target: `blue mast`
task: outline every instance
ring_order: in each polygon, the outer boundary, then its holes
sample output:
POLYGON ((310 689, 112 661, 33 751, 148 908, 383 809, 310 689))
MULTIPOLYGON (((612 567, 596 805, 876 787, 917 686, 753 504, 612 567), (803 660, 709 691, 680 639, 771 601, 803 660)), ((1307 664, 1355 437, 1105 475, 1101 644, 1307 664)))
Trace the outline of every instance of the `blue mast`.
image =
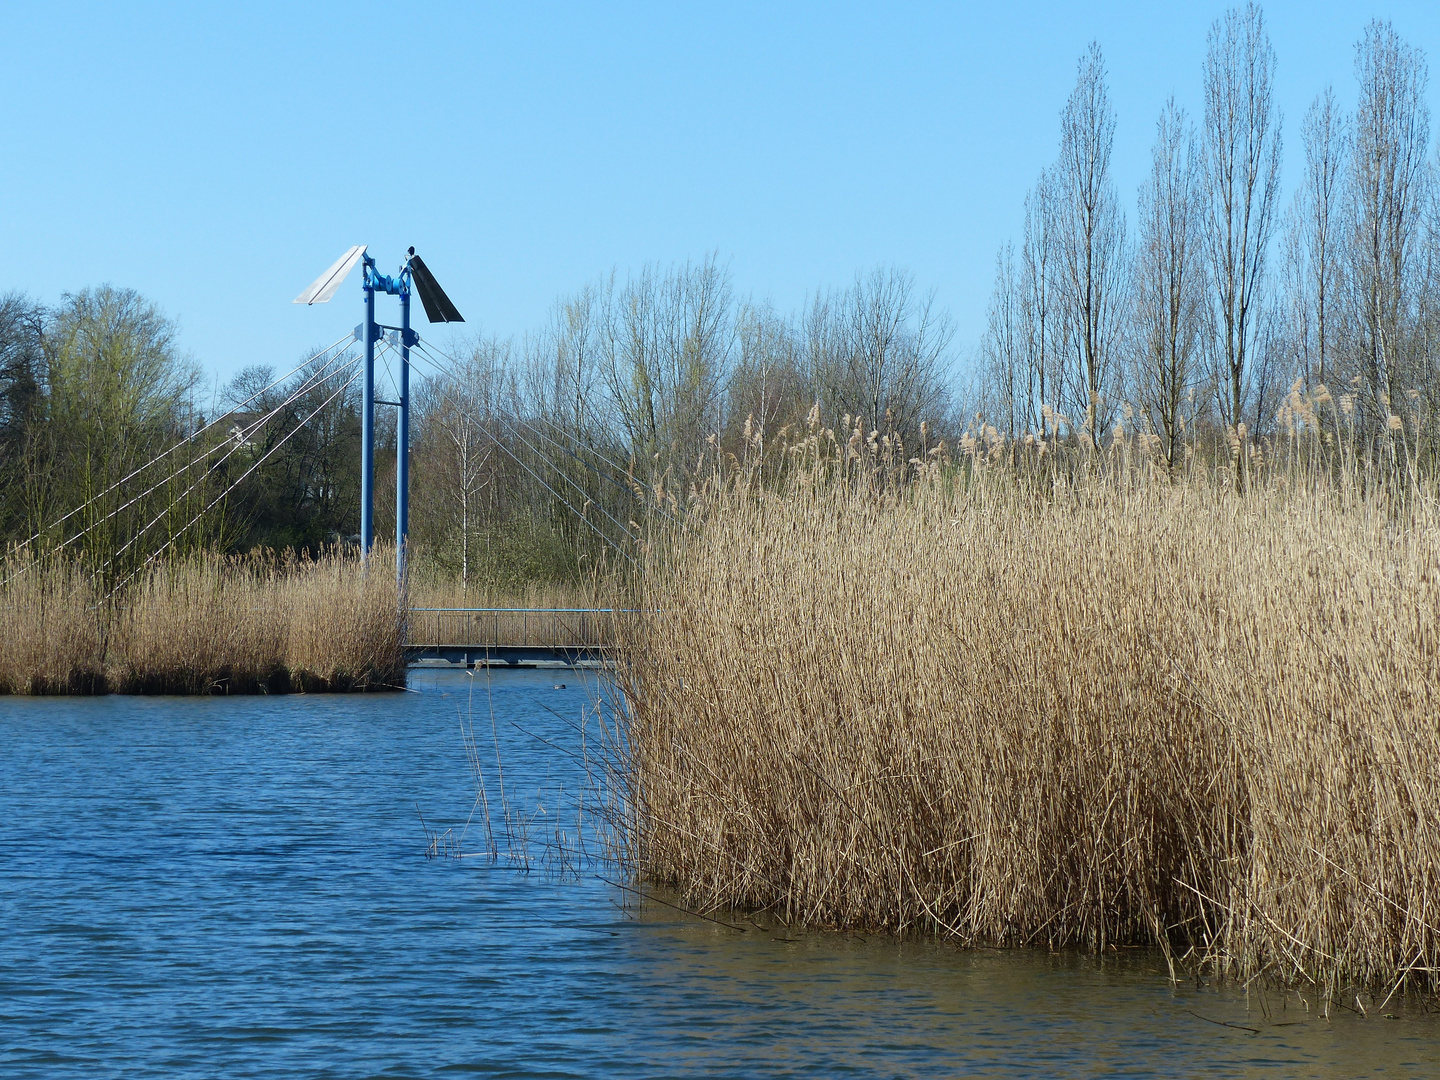
MULTIPOLYGON (((409 406, 410 402, 409 387, 410 368, 409 353, 411 345, 409 267, 407 258, 407 264, 401 275, 403 288, 400 294, 401 308, 401 354, 396 456, 396 564, 397 582, 403 590, 406 581, 406 548, 408 533, 408 486, 409 406)), ((408 254, 413 256, 415 248, 411 247, 408 254)))
POLYGON ((342 255, 332 266, 295 299, 295 303, 309 305, 328 302, 357 262, 363 262, 362 283, 366 307, 365 322, 355 330, 355 338, 364 342, 364 367, 362 428, 361 507, 361 560, 366 563, 374 543, 374 412, 376 403, 397 407, 396 573, 402 589, 406 579, 406 544, 408 539, 410 351, 420 340, 411 327, 411 288, 418 292, 430 323, 464 322, 463 318, 412 246, 397 276, 381 275, 364 245, 355 245, 342 255), (400 347, 401 365, 396 401, 378 400, 375 396, 374 365, 376 346, 383 329, 387 341, 400 347), (375 322, 375 296, 378 291, 399 297, 401 304, 401 327, 383 326, 375 322))
POLYGON ((364 330, 364 365, 362 422, 361 509, 361 546, 362 562, 367 561, 373 542, 374 427, 375 398, 374 391, 374 374, 375 346, 379 331, 375 321, 375 284, 372 280, 374 260, 365 254, 362 278, 366 308, 364 330))
POLYGON ((372 257, 364 254, 363 286, 366 299, 364 406, 362 426, 361 529, 362 560, 367 560, 373 546, 374 456, 374 408, 377 403, 398 407, 396 463, 396 578, 403 587, 405 577, 405 548, 408 531, 408 508, 409 378, 409 351, 419 340, 409 323, 412 279, 411 259, 415 254, 412 246, 398 274, 393 277, 380 274, 372 257), (392 331, 386 339, 400 346, 401 366, 397 401, 378 401, 374 392, 374 361, 375 345, 384 330, 392 331), (376 292, 398 296, 401 303, 401 326, 397 328, 378 325, 373 317, 376 292))

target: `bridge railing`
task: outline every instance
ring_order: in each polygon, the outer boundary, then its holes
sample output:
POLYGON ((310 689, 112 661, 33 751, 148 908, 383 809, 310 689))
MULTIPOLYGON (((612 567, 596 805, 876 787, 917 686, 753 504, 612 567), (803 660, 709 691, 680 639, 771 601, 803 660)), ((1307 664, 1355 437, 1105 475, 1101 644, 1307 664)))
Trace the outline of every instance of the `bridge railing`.
POLYGON ((593 649, 614 645, 616 620, 629 613, 616 609, 410 608, 407 644, 413 648, 506 648, 593 649))

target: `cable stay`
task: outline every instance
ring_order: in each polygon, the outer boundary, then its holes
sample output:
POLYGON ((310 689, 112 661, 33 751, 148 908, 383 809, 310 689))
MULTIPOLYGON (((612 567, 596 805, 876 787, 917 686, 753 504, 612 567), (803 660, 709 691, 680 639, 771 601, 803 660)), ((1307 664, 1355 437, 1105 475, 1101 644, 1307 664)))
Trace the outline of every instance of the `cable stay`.
MULTIPOLYGON (((60 525, 98 500, 110 494, 144 471, 183 447, 195 441, 198 437, 217 425, 227 413, 222 413, 184 438, 63 515, 16 545, 17 549, 24 548, 38 539, 50 530, 60 525)), ((294 375, 306 366, 337 347, 354 340, 353 332, 346 335, 302 361, 289 371, 254 393, 237 405, 237 411, 294 375)), ((196 464, 196 458, 189 465, 196 464)))
MULTIPOLYGON (((557 444, 531 425, 523 418, 504 416, 502 418, 512 425, 512 434, 537 457, 585 496, 586 500, 592 503, 628 537, 630 530, 608 512, 600 502, 596 501, 578 484, 573 481, 565 471, 559 468, 557 463, 514 430, 514 423, 522 424, 538 437, 543 438, 562 451, 577 459, 582 465, 616 485, 629 494, 633 495, 644 491, 643 485, 631 485, 612 477, 608 476, 591 463, 585 461, 564 447, 557 444)), ((453 381, 460 382, 457 374, 452 370, 447 369, 432 357, 421 357, 427 359, 430 364, 453 381)), ((666 517, 674 520, 657 501, 656 508, 666 517)), ((417 347, 420 353, 426 353, 425 343, 421 342, 417 347)), ((562 499, 560 501, 574 512, 574 508, 569 506, 569 503, 562 499)), ((457 409, 461 408, 453 399, 449 399, 457 409)), ((548 489, 559 498, 558 494, 546 485, 548 489)), ((443 386, 441 392, 444 393, 443 386)))
MULTIPOLYGON (((633 479, 622 480, 606 472, 568 448, 561 445, 535 427, 526 418, 512 418, 524 425, 538 437, 543 438, 557 449, 578 461, 583 466, 631 495, 649 496, 654 509, 674 524, 684 525, 683 521, 675 516, 657 499, 646 485, 633 479)), ((440 363, 432 354, 437 353, 452 364, 459 364, 456 360, 429 342, 423 340, 417 343, 418 352, 425 355, 432 365, 444 375, 457 382, 461 381, 457 372, 440 363)), ((630 474, 596 448, 589 448, 591 452, 615 468, 630 474)), ((542 453, 538 455, 564 476, 562 471, 542 453)), ((538 418, 558 430, 564 431, 547 418, 538 418)))
MULTIPOLYGON (((520 458, 492 431, 487 432, 497 447, 530 475, 549 493, 617 552, 639 568, 639 562, 587 516, 573 506, 570 502, 520 458)), ((463 414, 466 409, 447 392, 443 380, 432 378, 434 385, 449 404, 463 414)), ((453 381, 457 381, 453 372, 446 369, 433 358, 423 356, 441 375, 447 376, 453 381)), ((630 532, 596 502, 595 506, 625 534, 630 532)), ((553 465, 545 455, 536 453, 549 464, 553 465)))
MULTIPOLYGON (((575 451, 557 442, 533 426, 529 421, 522 418, 521 422, 539 437, 544 438, 562 452, 568 455, 610 482, 632 494, 645 493, 647 488, 632 477, 627 480, 618 479, 582 457, 575 451)), ((653 508, 672 523, 688 528, 688 523, 670 513, 658 499, 654 501, 653 508)), ((536 418, 563 434, 567 434, 563 428, 543 416, 536 418)), ((594 448, 586 448, 602 460, 614 467, 614 462, 606 457, 602 452, 594 448)))
POLYGON ((629 560, 638 569, 640 565, 633 555, 626 551, 576 508, 523 461, 517 456, 491 431, 491 438, 500 449, 518 464, 555 498, 579 519, 587 524, 604 540, 620 554, 629 560))
MULTIPOLYGON (((607 477, 611 482, 624 487, 632 493, 645 491, 645 485, 634 478, 630 470, 624 465, 617 462, 597 447, 587 447, 586 449, 618 472, 632 477, 628 480, 619 480, 613 477, 607 477)), ((430 342, 421 340, 417 345, 419 349, 437 353, 452 364, 459 364, 456 360, 430 342)), ((564 434, 565 430, 546 417, 536 415, 539 419, 564 434)), ((459 375, 452 370, 448 370, 437 364, 443 370, 458 381, 459 375)), ((581 459, 581 463, 599 473, 598 467, 581 459)), ((554 444, 565 452, 574 456, 574 452, 554 444)), ((529 426, 529 420, 521 420, 529 426)), ((657 504, 657 509, 665 510, 657 504)))
MULTIPOLYGON (((247 444, 250 438, 296 400, 315 387, 327 381, 339 372, 325 372, 345 355, 341 353, 327 362, 292 391, 288 397, 268 413, 241 430, 235 439, 229 440, 230 448, 210 469, 220 466, 247 444)), ((146 490, 130 499, 58 545, 55 550, 60 551, 84 537, 94 530, 209 458, 225 444, 220 444, 205 451, 146 490)), ((121 551, 127 549, 146 530, 142 530, 121 551)), ((182 498, 203 480, 199 481, 178 498, 182 498)))
MULTIPOLYGON (((607 480, 630 495, 643 494, 647 491, 644 486, 633 480, 627 482, 614 477, 585 459, 577 453, 554 440, 523 417, 516 417, 513 421, 525 427, 533 434, 549 443, 562 453, 574 459, 597 476, 607 480)), ((670 514, 659 500, 655 500, 652 508, 671 523, 688 528, 688 524, 670 514)), ((567 475, 553 462, 548 462, 562 475, 567 475)), ((540 417, 545 422, 555 426, 552 422, 540 417)))
MULTIPOLYGON (((247 445, 248 435, 258 430, 276 416, 290 404, 311 389, 329 381, 338 375, 342 375, 359 361, 353 359, 344 366, 328 374, 313 376, 298 388, 283 402, 263 418, 247 429, 246 437, 234 440, 232 447, 211 469, 217 467, 227 461, 247 445)), ((129 540, 111 555, 101 567, 102 571, 109 568, 116 560, 131 548, 158 523, 163 520, 188 496, 204 483, 207 476, 202 475, 183 492, 174 498, 163 511, 131 536, 129 540)), ((333 396, 311 413, 277 443, 276 447, 282 445, 296 432, 310 422, 334 396, 333 396)), ((260 460, 266 459, 274 450, 273 446, 260 460)), ((111 517, 120 511, 112 511, 111 517)))
MULTIPOLYGON (((506 446, 491 430, 490 437, 497 447, 518 464, 563 505, 595 532, 603 540, 638 567, 638 563, 630 553, 624 550, 589 518, 578 510, 557 491, 506 446)), ((464 413, 464 407, 449 394, 442 381, 435 379, 434 383, 441 394, 457 411, 464 413)), ((432 358, 423 357, 443 375, 455 380, 454 373, 443 368, 432 358)), ((629 531, 606 512, 606 516, 627 536, 629 531)), ((536 453, 549 465, 554 466, 545 455, 536 453)), ((596 507, 604 512, 597 502, 596 507)), ((589 496, 580 489, 588 500, 589 496)))
MULTIPOLYGON (((240 430, 235 438, 210 447, 140 493, 132 497, 55 546, 54 551, 61 552, 165 486, 175 481, 228 445, 226 453, 208 468, 212 470, 225 462, 247 444, 250 438, 300 397, 337 374, 327 370, 346 355, 342 351, 327 361, 295 388, 286 399, 269 412, 240 430)), ((290 372, 247 397, 242 404, 248 404, 347 339, 342 339, 303 362, 290 372)), ((132 472, 126 479, 132 478, 213 426, 213 421, 132 472)), ((108 569, 114 559, 134 545, 156 522, 152 520, 106 560, 101 569, 108 569)), ((74 509, 49 527, 54 527, 119 487, 122 480, 74 509)), ((203 482, 203 476, 171 503, 161 518, 203 482)), ((0 583, 1 588, 30 569, 27 562, 0 583)), ((38 533, 25 543, 31 543, 42 534, 38 533)))
POLYGON ((555 463, 526 440, 516 429, 516 422, 510 418, 505 418, 510 422, 512 434, 528 449, 548 465, 578 491, 623 533, 629 535, 629 529, 623 525, 599 503, 590 498, 589 494, 574 480, 563 471, 555 467, 555 463))
POLYGON ((204 516, 232 492, 257 469, 315 417, 321 414, 324 408, 347 390, 363 374, 357 370, 339 387, 326 398, 308 417, 289 432, 259 458, 243 473, 169 538, 141 564, 107 594, 106 600, 111 598, 147 568, 204 516))
POLYGON ((560 443, 533 425, 529 420, 522 417, 516 417, 515 421, 527 428, 532 434, 548 443, 561 452, 572 458, 599 477, 608 481, 617 487, 633 495, 640 485, 621 480, 583 458, 579 454, 560 443))

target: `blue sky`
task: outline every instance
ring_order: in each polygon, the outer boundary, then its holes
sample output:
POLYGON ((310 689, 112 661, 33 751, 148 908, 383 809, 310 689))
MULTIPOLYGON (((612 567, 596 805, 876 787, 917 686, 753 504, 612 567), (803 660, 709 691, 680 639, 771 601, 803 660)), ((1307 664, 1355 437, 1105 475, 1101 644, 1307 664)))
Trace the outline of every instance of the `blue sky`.
MULTIPOLYGON (((360 321, 355 279, 327 307, 294 307, 289 301, 351 243, 366 243, 388 269, 413 242, 469 320, 465 329, 517 336, 541 323, 555 298, 606 272, 720 254, 739 291, 793 310, 812 292, 882 263, 908 268, 954 317, 961 352, 981 336, 997 246, 1018 232, 1022 194, 1056 151, 1060 112, 1081 52, 1092 38, 1104 46, 1118 118, 1115 176, 1128 206, 1145 172, 1155 119, 1167 94, 1198 112, 1206 30, 1224 3, 759 5, 349 4, 8 4, 0 44, 7 102, 0 176, 0 291, 20 288, 45 301, 102 281, 141 290, 181 323, 183 347, 222 378, 250 362, 289 363, 360 321)), ((1285 118, 1287 182, 1298 174, 1300 116, 1327 82, 1346 104, 1354 100, 1353 44, 1370 17, 1388 18, 1433 60, 1440 54, 1440 4, 1397 2, 1265 4, 1279 60, 1277 93, 1285 118)))

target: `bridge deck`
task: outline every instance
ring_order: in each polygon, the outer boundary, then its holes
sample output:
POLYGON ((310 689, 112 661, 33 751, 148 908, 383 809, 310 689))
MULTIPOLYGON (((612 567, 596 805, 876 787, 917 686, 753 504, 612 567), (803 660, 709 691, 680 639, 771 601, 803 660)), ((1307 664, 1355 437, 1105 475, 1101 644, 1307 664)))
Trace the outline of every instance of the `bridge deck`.
POLYGON ((519 646, 471 647, 449 646, 411 646, 408 651, 407 664, 415 668, 475 668, 479 667, 538 668, 603 668, 609 666, 606 650, 550 649, 519 646))
POLYGON ((407 650, 409 666, 435 668, 510 667, 533 668, 596 668, 608 666, 616 617, 625 613, 606 609, 413 608, 410 613, 407 650))

